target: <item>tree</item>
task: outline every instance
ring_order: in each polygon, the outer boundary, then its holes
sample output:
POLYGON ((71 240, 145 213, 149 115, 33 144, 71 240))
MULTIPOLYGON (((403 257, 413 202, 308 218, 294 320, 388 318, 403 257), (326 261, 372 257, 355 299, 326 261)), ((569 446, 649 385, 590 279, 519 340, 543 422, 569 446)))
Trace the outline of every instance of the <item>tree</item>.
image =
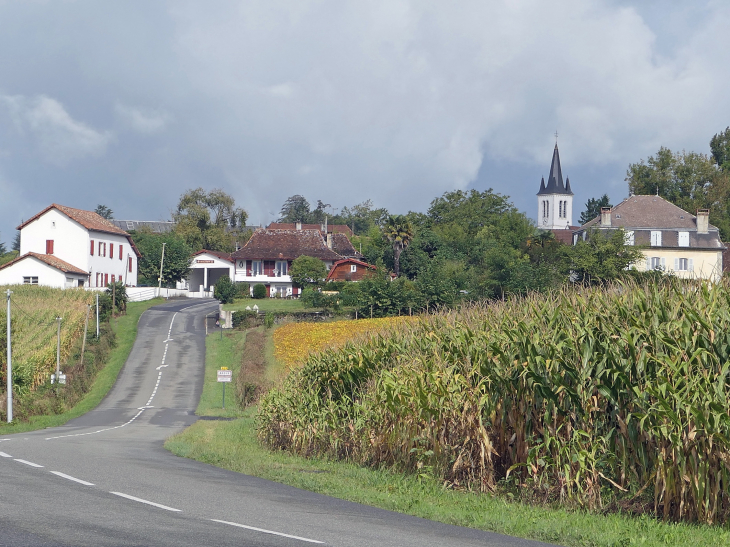
POLYGON ((730 172, 730 127, 727 127, 725 131, 715 135, 710 142, 711 154, 716 165, 722 170, 726 172, 730 172))
POLYGON ((612 207, 610 203, 608 195, 605 194, 599 198, 590 198, 585 205, 586 210, 582 212, 579 219, 579 224, 582 225, 592 220, 601 214, 601 209, 605 207, 612 207))
POLYGON ((207 193, 202 187, 185 192, 180 198, 176 211, 173 215, 173 219, 176 223, 175 232, 183 238, 185 242, 191 249, 198 250, 203 249, 226 252, 234 252, 236 242, 244 238, 244 228, 248 216, 245 210, 236 207, 234 198, 219 189, 214 189, 207 193))
POLYGON ((163 243, 165 243, 165 252, 162 279, 163 286, 173 285, 187 276, 190 268, 192 250, 185 242, 184 239, 174 232, 162 234, 153 233, 148 228, 131 233, 135 245, 142 255, 138 262, 139 283, 147 285, 157 285, 159 277, 163 243))
POLYGON ((316 258, 303 255, 293 261, 290 270, 290 275, 294 284, 298 287, 303 288, 309 286, 317 286, 323 281, 327 274, 326 266, 324 262, 316 258))
POLYGON ((223 275, 216 283, 213 296, 223 304, 232 303, 237 295, 238 290, 228 275, 223 275))
POLYGON ((607 236, 602 230, 593 230, 586 241, 580 240, 575 246, 567 247, 568 265, 576 280, 588 283, 597 283, 614 280, 625 275, 630 266, 643 259, 643 253, 639 248, 626 244, 624 231, 621 229, 613 231, 607 236))
POLYGON ((15 251, 20 252, 21 242, 21 238, 20 231, 18 230, 15 235, 12 246, 12 250, 15 251))
POLYGON ((400 256, 403 251, 410 243, 414 236, 414 230, 409 220, 403 215, 390 215, 387 220, 383 228, 383 237, 388 240, 392 246, 394 255, 394 272, 398 277, 400 266, 400 256))
POLYGON ((7 253, 7 250, 5 246, 4 242, 0 241, 0 256, 1 256, 7 253))
MULTIPOLYGON (((674 153, 663 146, 656 155, 629 166, 626 179, 630 193, 648 195, 655 193, 687 211, 693 214, 697 209, 706 208, 710 209, 710 222, 720 229, 723 240, 730 237, 730 172, 722 172, 715 163, 718 160, 701 153, 687 152, 674 153)), ((714 139, 716 147, 720 147, 718 139, 714 139)), ((719 151, 719 159, 723 158, 719 151)))
POLYGON ((96 208, 94 212, 103 218, 109 220, 113 219, 113 212, 110 208, 105 205, 99 204, 96 208))
POLYGON ((310 219, 310 205, 304 196, 296 194, 287 198, 280 211, 279 222, 290 223, 302 222, 303 223, 308 223, 310 219))

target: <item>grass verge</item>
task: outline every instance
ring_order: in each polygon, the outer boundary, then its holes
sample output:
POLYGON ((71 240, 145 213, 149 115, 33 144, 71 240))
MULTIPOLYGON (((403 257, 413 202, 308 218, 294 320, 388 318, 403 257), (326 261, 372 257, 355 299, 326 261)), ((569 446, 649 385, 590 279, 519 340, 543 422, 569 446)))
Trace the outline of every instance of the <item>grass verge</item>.
POLYGON ((512 502, 499 497, 443 489, 439 483, 427 477, 406 476, 383 470, 368 469, 345 463, 303 458, 265 449, 257 442, 254 426, 255 408, 248 408, 241 419, 229 422, 200 421, 167 441, 165 447, 177 455, 193 459, 235 471, 335 497, 442 522, 569 546, 584 547, 606 547, 639 545, 648 547, 673 546, 711 547, 730 544, 730 532, 726 529, 684 524, 667 524, 647 517, 635 518, 615 514, 601 515, 533 506, 512 502))
POLYGON ((17 433, 59 426, 71 420, 84 414, 97 406, 112 387, 131 350, 136 338, 138 321, 142 313, 152 306, 162 303, 165 299, 155 299, 150 301, 129 303, 127 307, 127 313, 113 321, 116 337, 116 343, 111 352, 107 363, 99 372, 91 388, 78 404, 69 410, 60 414, 35 416, 31 416, 27 421, 0 425, 0 435, 17 433))
MULTIPOLYGON (((730 544, 730 530, 718 527, 665 523, 645 516, 639 518, 615 514, 602 515, 522 504, 501 496, 494 496, 444 489, 439 482, 427 476, 406 475, 383 469, 370 469, 343 462, 304 458, 283 452, 272 452, 260 445, 256 437, 255 422, 256 406, 237 411, 240 419, 226 422, 200 421, 168 440, 164 447, 175 454, 235 471, 346 500, 442 522, 573 547, 610 547, 639 545, 647 547, 676 546, 711 547, 730 544)), ((208 358, 216 359, 213 370, 221 365, 231 367, 240 366, 240 356, 227 348, 242 347, 245 333, 231 333, 240 338, 239 342, 208 336, 206 353, 206 372, 208 368, 208 358)), ((279 366, 273 357, 272 330, 268 330, 265 351, 267 373, 272 376, 279 366)), ((203 405, 202 400, 197 414, 216 413, 215 408, 203 405)), ((216 384, 215 375, 206 373, 206 384, 216 384)))
POLYGON ((241 368, 241 357, 246 339, 246 332, 239 331, 225 332, 221 337, 221 333, 212 333, 207 336, 206 345, 205 376, 203 390, 196 414, 202 416, 237 417, 241 416, 242 412, 238 404, 235 389, 235 383, 241 368), (226 386, 226 408, 222 409, 223 389, 222 384, 217 382, 217 370, 224 366, 233 371, 233 381, 226 386))

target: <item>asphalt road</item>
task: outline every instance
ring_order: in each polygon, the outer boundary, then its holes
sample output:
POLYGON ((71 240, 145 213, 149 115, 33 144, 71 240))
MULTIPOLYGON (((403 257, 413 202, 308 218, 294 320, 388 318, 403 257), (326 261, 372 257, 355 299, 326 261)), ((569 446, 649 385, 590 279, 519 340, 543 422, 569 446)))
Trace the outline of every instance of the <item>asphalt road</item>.
POLYGON ((300 546, 321 544, 348 547, 425 546, 537 546, 546 544, 437 523, 335 499, 177 457, 162 448, 163 440, 197 420, 194 414, 202 387, 205 354, 204 315, 218 308, 215 301, 176 301, 152 308, 141 316, 136 343, 114 387, 97 409, 59 428, 0 437, 0 546, 216 546, 300 546))

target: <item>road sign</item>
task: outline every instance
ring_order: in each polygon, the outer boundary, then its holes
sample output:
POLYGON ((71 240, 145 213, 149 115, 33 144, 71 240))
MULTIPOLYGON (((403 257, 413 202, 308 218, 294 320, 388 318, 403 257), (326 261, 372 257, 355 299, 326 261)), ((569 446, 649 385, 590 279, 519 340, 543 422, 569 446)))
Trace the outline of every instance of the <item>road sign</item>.
POLYGON ((232 371, 230 370, 218 370, 217 373, 217 381, 220 382, 231 382, 232 380, 232 371))

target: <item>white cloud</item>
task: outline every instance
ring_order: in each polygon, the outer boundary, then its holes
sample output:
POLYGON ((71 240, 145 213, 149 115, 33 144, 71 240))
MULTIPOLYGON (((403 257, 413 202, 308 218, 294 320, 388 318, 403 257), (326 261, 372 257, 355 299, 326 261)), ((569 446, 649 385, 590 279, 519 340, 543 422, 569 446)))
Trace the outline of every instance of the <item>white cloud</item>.
POLYGON ((124 105, 118 102, 115 106, 115 112, 120 119, 127 125, 139 133, 150 134, 162 131, 168 124, 172 120, 172 116, 164 110, 146 109, 124 105))
POLYGON ((62 104, 53 98, 43 95, 28 97, 19 95, 11 96, 5 95, 0 97, 9 110, 17 129, 22 133, 29 132, 35 139, 44 159, 58 165, 64 165, 74 160, 89 156, 97 156, 103 154, 113 136, 110 132, 100 132, 85 124, 73 119, 62 104))

